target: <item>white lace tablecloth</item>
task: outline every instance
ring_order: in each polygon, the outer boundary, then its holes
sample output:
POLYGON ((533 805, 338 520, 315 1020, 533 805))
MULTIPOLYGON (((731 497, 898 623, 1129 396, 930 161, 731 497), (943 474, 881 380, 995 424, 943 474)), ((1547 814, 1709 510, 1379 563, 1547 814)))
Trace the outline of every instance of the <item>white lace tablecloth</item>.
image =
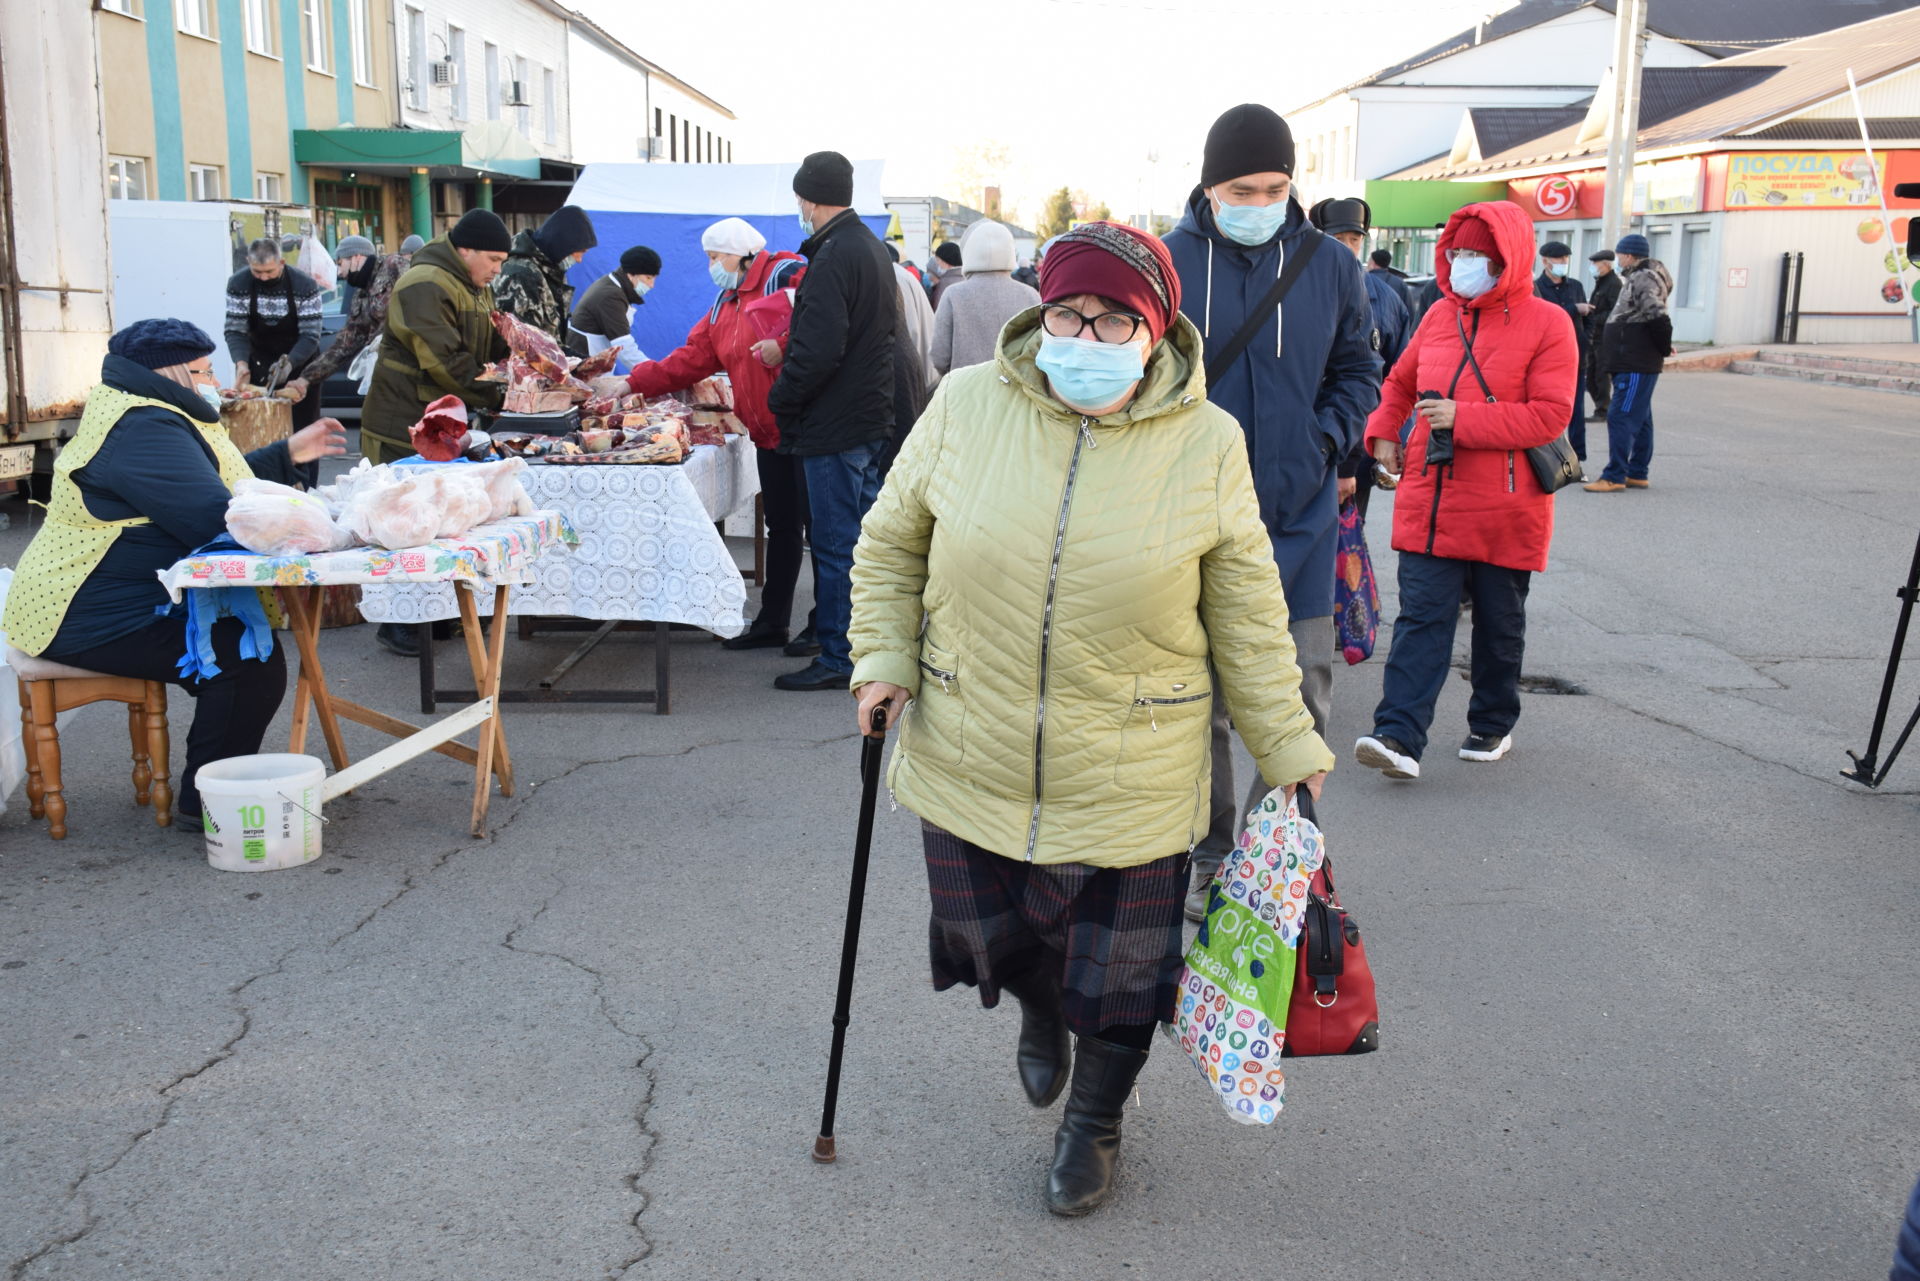
MULTIPOLYGON (((513 593, 508 612, 517 615, 684 623, 730 637, 746 629, 744 580, 715 524, 751 502, 759 490, 754 448, 746 436, 734 436, 726 446, 698 446, 682 465, 533 465, 521 476, 537 508, 558 510, 579 536, 571 555, 543 555, 528 568, 527 581, 513 593)), ((458 614, 451 588, 438 583, 364 587, 360 612, 372 622, 414 623, 453 618, 458 614)))

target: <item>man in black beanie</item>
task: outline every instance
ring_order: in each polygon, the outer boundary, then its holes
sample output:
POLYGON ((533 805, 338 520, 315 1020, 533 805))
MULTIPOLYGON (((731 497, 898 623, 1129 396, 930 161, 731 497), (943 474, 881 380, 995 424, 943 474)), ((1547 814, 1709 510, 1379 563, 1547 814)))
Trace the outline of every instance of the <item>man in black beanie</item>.
MULTIPOLYGON (((1208 399, 1234 415, 1246 435, 1254 486, 1283 581, 1304 702, 1324 736, 1330 707, 1334 647, 1333 600, 1338 517, 1338 464, 1361 443, 1368 414, 1378 405, 1382 363, 1373 349, 1368 293, 1357 257, 1313 228, 1292 191, 1295 146, 1286 121, 1265 105, 1243 103, 1216 120, 1205 141, 1200 180, 1177 227, 1165 237, 1181 280, 1181 310, 1201 331, 1206 353, 1208 399), (1280 277, 1292 265, 1296 274, 1283 297, 1275 297, 1280 277)), ((1204 914, 1206 885, 1239 836, 1241 821, 1267 790, 1257 775, 1245 806, 1236 799, 1225 705, 1215 698, 1211 829, 1194 854, 1197 893, 1188 898, 1188 915, 1204 914)))
MULTIPOLYGON (((862 519, 880 490, 883 448, 894 433, 895 339, 900 320, 898 287, 886 248, 852 209, 853 169, 844 155, 819 151, 804 158, 792 181, 801 225, 809 237, 799 248, 810 264, 797 290, 784 363, 767 399, 780 429, 779 452, 801 458, 808 492, 811 549, 817 571, 816 632, 819 655, 806 669, 776 677, 775 687, 788 690, 846 690, 853 667, 848 638, 852 558, 862 519)), ((812 648, 795 642, 787 651, 799 657, 812 648)))
POLYGON ((493 286, 497 307, 542 330, 565 346, 574 288, 567 278, 567 270, 581 261, 585 251, 598 245, 590 217, 578 206, 567 205, 554 212, 538 229, 521 231, 513 239, 509 256, 493 286))
POLYGON ((1569 441, 1581 463, 1586 461, 1585 392, 1591 361, 1591 354, 1586 319, 1593 309, 1587 299, 1584 287, 1570 267, 1572 248, 1564 242, 1553 240, 1542 244, 1539 251, 1543 269, 1535 282, 1535 295, 1560 306, 1567 314, 1575 332, 1580 358, 1580 367, 1574 390, 1574 401, 1568 431, 1569 441))
POLYGON ((582 292, 568 325, 568 350, 578 356, 596 355, 610 346, 619 349, 618 369, 629 370, 646 359, 631 334, 634 314, 656 282, 662 266, 659 254, 649 247, 636 245, 623 252, 617 270, 597 279, 582 292))

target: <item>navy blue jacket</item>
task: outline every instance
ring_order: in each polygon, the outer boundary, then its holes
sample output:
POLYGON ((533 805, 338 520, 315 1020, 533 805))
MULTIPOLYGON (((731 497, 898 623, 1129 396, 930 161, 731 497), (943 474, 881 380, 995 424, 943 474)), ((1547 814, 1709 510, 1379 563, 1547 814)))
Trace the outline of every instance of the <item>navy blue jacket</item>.
POLYGON ((1578 345, 1584 357, 1589 344, 1587 317, 1579 312, 1578 306, 1587 302, 1584 286, 1571 275, 1557 279, 1547 272, 1542 272, 1535 280, 1535 295, 1559 306, 1567 313, 1574 328, 1578 345))
MULTIPOLYGON (((1336 463, 1362 442, 1367 417, 1378 403, 1382 364, 1372 348, 1368 292, 1359 262, 1335 240, 1321 245, 1281 306, 1281 319, 1266 315, 1245 351, 1208 391, 1208 400, 1234 414, 1246 435, 1254 485, 1281 574, 1291 616, 1295 621, 1332 615, 1337 534, 1336 463)), ((1197 188, 1179 225, 1165 237, 1181 281, 1182 311, 1201 329, 1209 358, 1231 341, 1250 312, 1270 292, 1282 268, 1282 250, 1293 254, 1311 228, 1297 201, 1290 197, 1288 218, 1274 240, 1256 248, 1243 247, 1218 232, 1206 194, 1197 188)))
MULTIPOLYGON (((1396 282, 1384 272, 1366 271, 1364 277, 1368 293, 1376 350, 1381 359, 1383 376, 1390 371, 1404 350, 1411 335, 1411 320, 1402 291, 1396 282)), ((1345 456, 1337 470, 1342 478, 1358 477, 1370 469, 1371 460, 1363 440, 1345 456)))
MULTIPOLYGON (((229 490, 219 475, 212 450, 188 418, 211 424, 219 417, 199 394, 120 356, 109 354, 103 362, 102 381, 110 387, 177 406, 179 413, 148 406, 134 407, 120 418, 91 459, 72 475, 90 514, 105 521, 145 516, 151 524, 124 529, 73 599, 45 658, 67 659, 146 627, 170 602, 156 574, 225 532, 229 490)), ((251 452, 246 459, 255 476, 288 484, 298 481, 285 441, 251 452)))

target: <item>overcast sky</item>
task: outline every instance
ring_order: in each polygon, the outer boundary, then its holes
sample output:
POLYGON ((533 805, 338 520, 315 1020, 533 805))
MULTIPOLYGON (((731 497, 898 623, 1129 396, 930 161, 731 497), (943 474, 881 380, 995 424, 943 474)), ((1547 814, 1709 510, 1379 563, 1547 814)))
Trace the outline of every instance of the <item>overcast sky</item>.
POLYGON ((969 0, 948 17, 928 17, 924 6, 875 0, 816 0, 812 3, 729 0, 666 4, 655 0, 568 0, 637 51, 732 109, 738 117, 736 161, 794 160, 817 148, 887 161, 883 190, 890 196, 937 194, 976 204, 982 152, 1005 149, 998 177, 1019 221, 1033 223, 1043 194, 1066 184, 1110 204, 1116 215, 1174 208, 1194 183, 1207 126, 1221 111, 1242 101, 1260 101, 1284 113, 1473 25, 1481 16, 1511 7, 1512 0, 1240 0, 969 0))

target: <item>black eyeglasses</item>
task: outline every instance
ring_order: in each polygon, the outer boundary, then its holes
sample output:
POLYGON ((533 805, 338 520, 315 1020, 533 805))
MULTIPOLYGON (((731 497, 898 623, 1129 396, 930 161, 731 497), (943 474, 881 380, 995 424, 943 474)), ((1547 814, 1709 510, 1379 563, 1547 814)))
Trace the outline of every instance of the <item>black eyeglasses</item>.
POLYGON ((1075 338, 1081 336, 1088 327, 1092 327, 1096 341, 1117 344, 1131 341, 1145 322, 1144 317, 1132 313, 1112 311, 1089 317, 1063 304, 1051 304, 1044 308, 1042 318, 1046 332, 1060 338, 1075 338))

